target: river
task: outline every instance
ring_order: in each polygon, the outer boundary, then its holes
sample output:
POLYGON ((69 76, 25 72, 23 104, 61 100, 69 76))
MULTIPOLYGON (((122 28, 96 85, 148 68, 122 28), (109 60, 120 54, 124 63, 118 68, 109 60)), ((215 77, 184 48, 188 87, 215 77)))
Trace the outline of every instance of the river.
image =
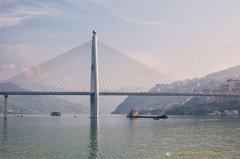
POLYGON ((124 115, 100 114, 99 120, 93 120, 89 119, 88 115, 80 115, 79 113, 75 119, 73 115, 63 115, 60 117, 54 117, 47 115, 24 115, 23 117, 9 116, 6 121, 0 115, 0 159, 85 159, 93 159, 97 158, 106 159, 130 159, 134 158, 143 159, 180 158, 184 159, 201 158, 209 158, 240 159, 240 116, 171 116, 167 119, 154 120, 152 119, 129 119, 124 115), (166 156, 166 152, 169 152, 170 156, 166 156))

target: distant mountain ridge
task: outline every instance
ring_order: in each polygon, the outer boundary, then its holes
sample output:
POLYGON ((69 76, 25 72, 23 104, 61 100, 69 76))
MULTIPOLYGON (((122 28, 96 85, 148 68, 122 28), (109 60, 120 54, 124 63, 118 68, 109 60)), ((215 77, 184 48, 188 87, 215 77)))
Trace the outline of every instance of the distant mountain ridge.
MULTIPOLYGON (((39 113, 43 114, 52 112, 53 111, 60 111, 63 113, 86 113, 88 110, 86 106, 80 104, 72 103, 56 97, 52 96, 43 96, 45 95, 39 96, 41 95, 36 96, 24 95, 10 95, 8 98, 8 109, 16 113, 18 112, 21 113, 39 113)), ((6 90, 11 91, 15 91, 19 89, 20 87, 14 84, 10 83, 0 83, 0 91, 4 91, 6 90)), ((2 112, 4 100, 1 97, 0 102, 0 112, 2 112)))
MULTIPOLYGON (((165 103, 165 105, 169 104, 171 101, 171 97, 154 97, 156 98, 148 97, 138 97, 128 96, 123 102, 119 104, 117 108, 111 113, 116 114, 125 114, 129 112, 132 108, 142 109, 146 109, 150 107, 154 108, 163 106, 163 103, 165 103)), ((238 77, 240 77, 240 65, 238 65, 221 71, 209 74, 204 77, 196 79, 189 80, 189 83, 194 84, 196 84, 200 82, 204 83, 204 81, 224 80, 227 80, 223 78, 238 77)), ((184 99, 184 97, 181 98, 184 99)))
POLYGON ((224 70, 209 74, 210 75, 206 75, 205 77, 202 78, 218 79, 227 77, 236 76, 240 76, 240 65, 238 65, 233 67, 232 67, 224 70))

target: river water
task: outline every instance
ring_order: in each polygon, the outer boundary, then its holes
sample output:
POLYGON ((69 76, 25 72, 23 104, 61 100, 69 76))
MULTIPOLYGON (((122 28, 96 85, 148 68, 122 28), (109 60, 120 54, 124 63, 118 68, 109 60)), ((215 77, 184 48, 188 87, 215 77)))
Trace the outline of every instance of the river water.
POLYGON ((0 159, 78 159, 93 159, 97 158, 106 159, 131 159, 136 158, 140 159, 183 158, 205 158, 209 158, 240 159, 240 116, 171 116, 167 119, 154 120, 150 119, 129 119, 122 115, 101 114, 99 120, 92 120, 87 117, 90 115, 77 115, 77 119, 72 115, 64 115, 60 117, 54 117, 42 115, 24 115, 23 117, 9 116, 7 120, 3 120, 3 116, 0 116, 0 159), (170 151, 170 157, 166 156, 166 151, 170 151))

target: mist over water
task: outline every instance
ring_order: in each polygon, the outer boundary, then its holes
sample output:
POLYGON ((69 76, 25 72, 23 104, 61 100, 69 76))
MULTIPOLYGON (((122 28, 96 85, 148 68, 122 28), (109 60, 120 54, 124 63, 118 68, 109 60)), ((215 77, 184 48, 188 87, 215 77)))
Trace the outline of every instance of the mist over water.
POLYGON ((91 159, 98 158, 110 159, 115 158, 143 158, 166 158, 166 150, 171 152, 171 158, 222 158, 227 159, 240 157, 240 127, 239 116, 171 116, 167 119, 154 120, 150 119, 136 119, 132 120, 125 117, 125 115, 111 115, 101 114, 99 120, 94 120, 88 119, 89 115, 78 115, 75 119, 73 115, 64 115, 60 117, 54 117, 42 115, 24 115, 24 117, 9 116, 8 120, 3 120, 3 116, 0 116, 0 158, 6 159, 11 158, 16 158, 20 159, 31 158, 37 159, 44 158, 58 159, 73 158, 91 159))

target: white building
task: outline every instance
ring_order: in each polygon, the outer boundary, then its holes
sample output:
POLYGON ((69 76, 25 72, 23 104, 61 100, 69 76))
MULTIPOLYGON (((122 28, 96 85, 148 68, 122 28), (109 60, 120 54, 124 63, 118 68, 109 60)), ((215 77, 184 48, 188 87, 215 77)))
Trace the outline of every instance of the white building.
POLYGON ((224 113, 224 115, 238 115, 239 114, 238 110, 225 110, 224 113))
POLYGON ((221 115, 221 112, 216 110, 211 113, 208 114, 210 115, 221 115))

